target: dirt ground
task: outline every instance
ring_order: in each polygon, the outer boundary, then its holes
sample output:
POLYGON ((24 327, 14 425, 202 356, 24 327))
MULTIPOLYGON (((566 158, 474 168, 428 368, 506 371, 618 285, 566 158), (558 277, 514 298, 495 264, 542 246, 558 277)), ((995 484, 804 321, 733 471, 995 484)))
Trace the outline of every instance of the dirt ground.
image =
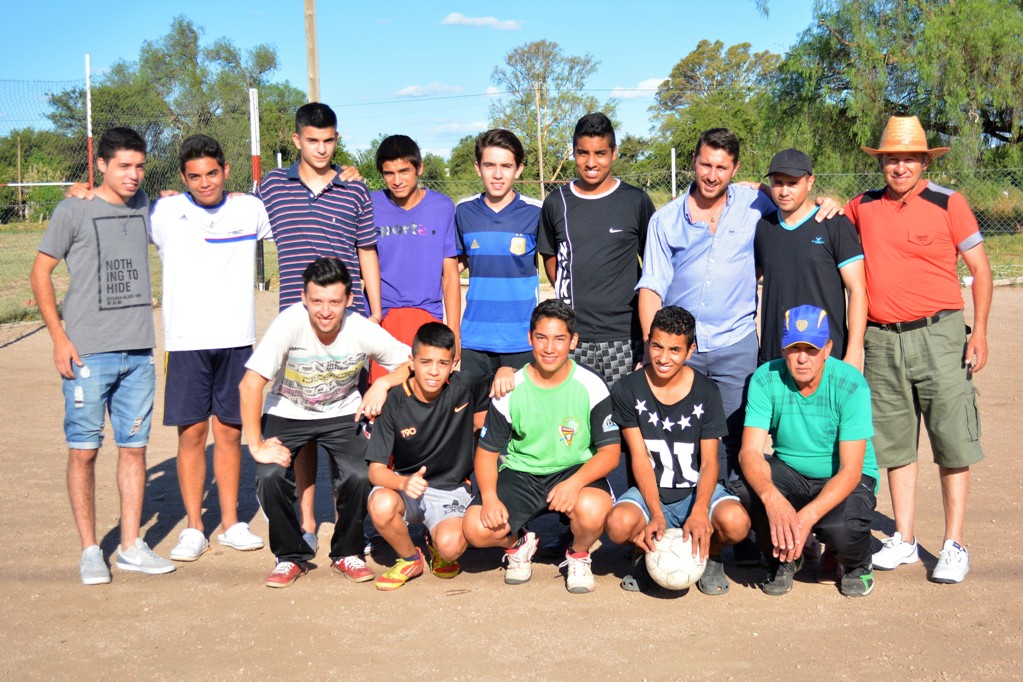
MULTIPOLYGON (((488 679, 572 678, 673 679, 795 678, 952 679, 1021 678, 1023 607, 1020 553, 1023 459, 1015 455, 1020 421, 1019 377, 1023 347, 1023 289, 1000 288, 995 293, 988 368, 978 374, 986 461, 974 468, 967 532, 973 567, 965 584, 944 587, 925 580, 941 547, 943 525, 936 470, 924 441, 917 510, 922 563, 877 575, 875 593, 863 600, 844 599, 834 586, 817 584, 805 568, 789 596, 771 599, 755 587, 764 571, 727 567, 733 586, 726 596, 626 593, 617 585, 627 566, 623 550, 607 543, 593 556, 598 589, 591 595, 569 595, 553 556, 536 564, 530 584, 505 587, 495 551, 469 551, 462 561, 466 571, 451 582, 424 575, 393 594, 348 582, 330 570, 326 550, 333 525, 323 465, 317 505, 321 551, 315 569, 287 590, 263 588, 262 577, 274 562, 268 550, 246 553, 218 547, 198 561, 163 577, 113 571, 113 584, 83 588, 76 573, 79 544, 66 496, 61 397, 48 334, 36 324, 5 329, 0 336, 0 410, 6 426, 0 439, 1 584, 0 677, 21 679, 137 677, 227 679, 281 677, 488 679)), ((168 555, 185 523, 175 474, 175 432, 154 419, 143 521, 145 539, 159 554, 168 555)), ((118 543, 115 450, 108 435, 97 470, 97 525, 108 559, 118 543)), ((244 458, 240 515, 265 537, 267 528, 255 501, 251 458, 244 458)), ((876 538, 893 530, 887 486, 882 486, 874 526, 876 538)), ((277 306, 275 295, 259 294, 259 329, 264 330, 277 306)), ((219 524, 215 485, 207 498, 206 529, 219 524)), ((391 551, 378 547, 373 563, 390 563, 391 551)), ((545 524, 540 533, 549 540, 556 532, 556 524, 545 524)), ((162 418, 161 371, 155 415, 162 418)))

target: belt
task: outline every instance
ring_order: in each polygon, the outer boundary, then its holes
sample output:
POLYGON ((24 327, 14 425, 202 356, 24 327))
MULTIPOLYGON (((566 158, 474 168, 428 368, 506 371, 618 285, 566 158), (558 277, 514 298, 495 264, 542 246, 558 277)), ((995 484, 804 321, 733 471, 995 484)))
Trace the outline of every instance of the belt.
POLYGON ((941 310, 933 315, 910 321, 894 323, 884 324, 868 321, 866 326, 877 328, 883 331, 887 331, 897 333, 907 332, 923 328, 931 325, 952 314, 961 311, 957 310, 941 310))

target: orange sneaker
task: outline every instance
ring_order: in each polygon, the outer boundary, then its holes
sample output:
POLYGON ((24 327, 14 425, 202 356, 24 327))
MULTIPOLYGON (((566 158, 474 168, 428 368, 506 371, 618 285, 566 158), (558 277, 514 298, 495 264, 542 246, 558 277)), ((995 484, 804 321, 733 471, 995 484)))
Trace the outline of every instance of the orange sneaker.
POLYGON ((421 575, 425 569, 425 560, 421 550, 417 546, 415 559, 411 561, 399 557, 393 566, 376 579, 375 585, 378 590, 385 591, 391 591, 399 588, 412 579, 421 575))

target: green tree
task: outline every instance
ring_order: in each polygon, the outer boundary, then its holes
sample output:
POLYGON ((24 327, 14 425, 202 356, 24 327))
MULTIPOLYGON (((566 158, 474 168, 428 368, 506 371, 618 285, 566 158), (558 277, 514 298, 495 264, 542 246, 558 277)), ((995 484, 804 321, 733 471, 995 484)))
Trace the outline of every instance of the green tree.
POLYGON ((423 170, 421 174, 421 184, 428 187, 437 187, 439 183, 446 181, 448 176, 446 163, 443 157, 431 152, 428 152, 423 155, 423 170))
MULTIPOLYGON (((252 184, 249 133, 249 88, 260 89, 260 121, 261 153, 266 166, 272 166, 279 151, 283 161, 293 161, 295 154, 291 139, 295 109, 305 101, 303 93, 290 85, 269 80, 279 63, 274 47, 261 44, 243 53, 229 39, 221 38, 208 45, 202 43, 203 29, 184 17, 176 17, 166 35, 143 43, 137 61, 118 61, 92 90, 93 127, 97 135, 110 126, 126 125, 137 129, 146 139, 150 149, 145 188, 151 192, 177 184, 176 146, 184 136, 202 132, 220 140, 233 167, 230 183, 232 189, 248 189, 252 184)), ((51 120, 57 130, 84 139, 84 90, 78 88, 51 95, 51 120)))
POLYGON ((476 159, 475 155, 476 135, 467 135, 460 139, 450 153, 447 163, 449 177, 453 180, 473 180, 478 177, 475 168, 476 159))
POLYGON ((495 67, 490 80, 505 92, 505 96, 491 104, 491 127, 502 127, 517 132, 527 150, 527 172, 540 178, 541 184, 556 180, 564 170, 566 160, 570 157, 572 132, 578 119, 586 113, 601 110, 613 119, 615 110, 613 101, 601 106, 595 97, 584 94, 587 82, 600 64, 592 55, 568 56, 556 42, 541 40, 519 46, 506 55, 504 65, 495 67))
MULTIPOLYGON (((84 167, 85 148, 83 143, 80 149, 73 149, 64 135, 51 131, 39 131, 27 128, 13 131, 0 139, 0 178, 5 182, 59 182, 71 177, 78 177, 84 167)), ((0 222, 4 223, 25 220, 43 220, 63 196, 63 189, 59 187, 30 187, 26 188, 4 187, 0 189, 0 222)))
POLYGON ((743 144, 741 159, 749 169, 759 168, 763 161, 762 157, 770 153, 764 138, 763 112, 768 100, 769 87, 780 60, 780 56, 767 51, 752 53, 750 43, 741 43, 725 48, 721 41, 702 41, 673 67, 670 77, 659 86, 654 105, 649 109, 658 128, 655 152, 658 158, 667 158, 671 147, 676 147, 680 165, 685 166, 701 132, 710 128, 725 127, 736 132, 743 144))
MULTIPOLYGON (((874 145, 887 118, 892 115, 917 115, 934 138, 932 144, 952 145, 951 164, 974 165, 987 159, 1019 159, 1023 117, 1023 8, 1018 0, 818 0, 815 8, 818 21, 803 33, 780 69, 775 89, 775 122, 788 125, 789 138, 803 141, 809 152, 814 145, 825 159, 846 155, 861 145, 874 145)), ((868 157, 853 154, 853 162, 864 168, 874 167, 868 157)))
POLYGON ((365 180, 368 186, 372 189, 382 189, 384 185, 382 177, 376 167, 376 152, 383 140, 391 135, 385 132, 378 135, 370 141, 369 146, 365 149, 357 150, 352 156, 352 163, 358 170, 365 180))

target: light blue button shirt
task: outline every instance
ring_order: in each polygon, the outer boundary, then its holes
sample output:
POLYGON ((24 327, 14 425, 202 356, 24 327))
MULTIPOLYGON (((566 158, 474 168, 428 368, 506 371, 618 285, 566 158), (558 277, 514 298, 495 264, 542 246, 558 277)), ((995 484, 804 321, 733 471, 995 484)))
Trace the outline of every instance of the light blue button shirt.
POLYGON ((648 289, 658 294, 664 304, 684 307, 695 316, 698 350, 713 351, 733 345, 756 330, 755 322, 757 302, 754 245, 757 221, 776 208, 770 197, 755 189, 732 184, 727 189, 726 201, 715 234, 711 233, 706 222, 693 222, 688 210, 688 199, 692 186, 682 195, 656 212, 649 225, 641 278, 636 287, 648 289))

